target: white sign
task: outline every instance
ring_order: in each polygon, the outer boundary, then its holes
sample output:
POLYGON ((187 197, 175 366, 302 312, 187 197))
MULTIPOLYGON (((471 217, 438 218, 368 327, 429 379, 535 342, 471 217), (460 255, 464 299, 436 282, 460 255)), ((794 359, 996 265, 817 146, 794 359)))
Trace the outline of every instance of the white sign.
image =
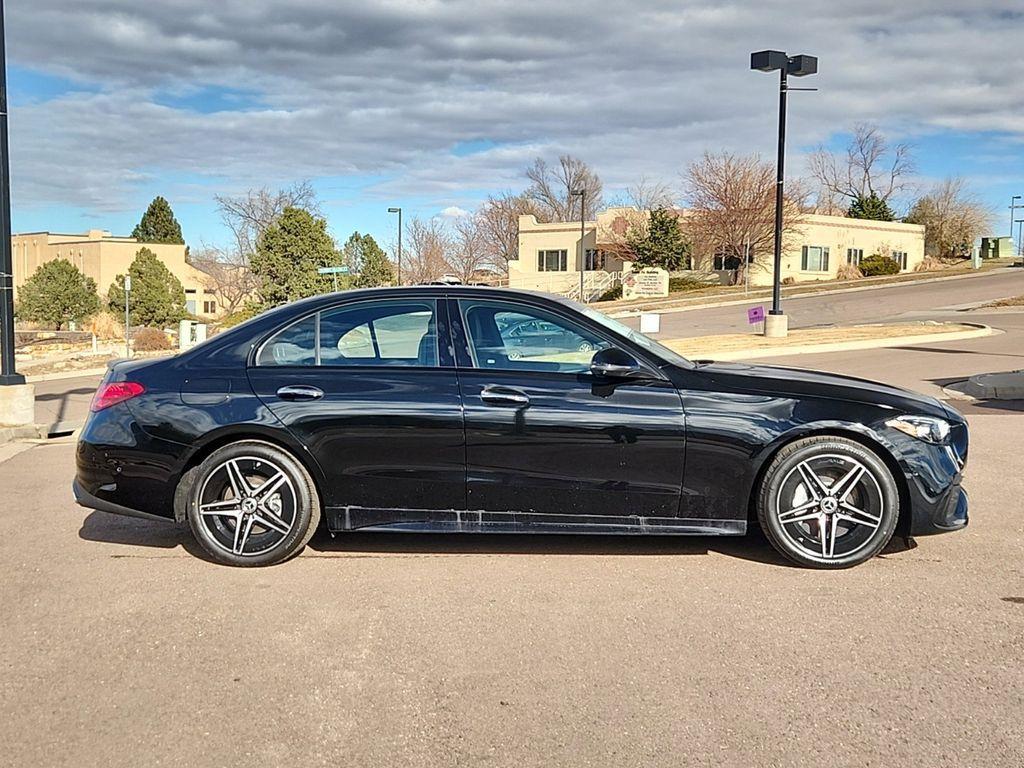
POLYGON ((131 291, 131 276, 126 274, 124 280, 124 290, 127 292, 131 291))
POLYGON ((640 316, 640 332, 644 334, 656 334, 660 332, 660 314, 654 313, 642 313, 640 316))
POLYGON ((627 300, 668 296, 669 290, 669 274, 666 270, 656 267, 646 267, 636 271, 632 271, 624 275, 622 279, 622 297, 627 300))

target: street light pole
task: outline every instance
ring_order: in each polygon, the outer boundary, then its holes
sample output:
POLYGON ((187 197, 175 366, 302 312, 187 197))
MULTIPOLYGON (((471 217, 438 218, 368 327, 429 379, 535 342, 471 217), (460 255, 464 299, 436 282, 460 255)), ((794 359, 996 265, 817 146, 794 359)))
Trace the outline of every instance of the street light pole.
POLYGON ((398 234, 397 257, 397 285, 401 286, 401 272, 402 250, 402 207, 391 207, 387 209, 389 213, 398 213, 398 234))
POLYGON ((751 54, 751 69, 764 72, 780 71, 780 81, 776 181, 774 236, 774 267, 772 307, 769 314, 777 319, 770 323, 766 321, 766 336, 787 336, 788 324, 781 307, 781 275, 784 203, 784 170, 787 106, 787 95, 790 90, 816 90, 789 88, 787 76, 801 77, 817 73, 817 57, 806 55, 789 56, 784 51, 765 50, 751 54))
POLYGON ((1010 214, 1010 222, 1011 222, 1009 235, 1012 240, 1013 236, 1014 212, 1018 208, 1024 208, 1024 205, 1018 205, 1014 202, 1022 198, 1022 195, 1014 195, 1011 197, 1010 214))
POLYGON ((14 312, 13 299, 14 281, 11 245, 11 220, 8 136, 8 104, 6 80, 6 62, 3 0, 0 0, 0 386, 23 385, 26 378, 16 372, 14 349, 14 312))
MULTIPOLYGON (((1022 266, 1024 266, 1024 238, 1024 232, 1022 232, 1022 225, 1024 225, 1024 219, 1017 219, 1016 222, 1018 225, 1017 244, 1018 250, 1018 256, 1022 256, 1022 266)), ((1011 240, 1012 238, 1012 224, 1011 226, 1011 240)))
POLYGON ((579 293, 581 302, 585 302, 584 293, 585 248, 584 246, 585 230, 585 214, 586 188, 570 192, 571 195, 580 197, 581 212, 580 217, 580 234, 579 257, 579 273, 580 271, 579 293))

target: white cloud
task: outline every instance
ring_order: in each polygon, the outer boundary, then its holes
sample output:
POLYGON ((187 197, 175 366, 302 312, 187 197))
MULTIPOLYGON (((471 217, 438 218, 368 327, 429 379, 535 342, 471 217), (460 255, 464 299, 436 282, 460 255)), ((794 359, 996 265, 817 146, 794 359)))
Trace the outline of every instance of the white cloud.
POLYGON ((472 191, 520 187, 523 167, 538 153, 572 152, 594 163, 610 188, 644 177, 676 183, 680 168, 706 148, 757 151, 771 158, 774 142, 776 98, 773 77, 748 71, 748 52, 767 46, 820 55, 820 75, 810 79, 820 91, 792 95, 790 129, 792 147, 821 141, 861 120, 876 121, 896 132, 996 131, 1024 139, 1024 83, 1013 66, 994 66, 983 52, 1017 51, 1024 28, 1024 14, 1007 11, 1005 0, 936 0, 820 2, 798 8, 779 0, 743 1, 639 0, 635 3, 478 0, 347 2, 336 0, 183 0, 141 3, 131 0, 36 0, 7 7, 11 62, 99 86, 101 92, 70 95, 16 109, 11 116, 14 179, 19 204, 62 203, 100 211, 132 206, 140 179, 199 178, 232 187, 322 176, 371 175, 389 178, 368 194, 426 196, 451 207, 472 206, 472 191), (159 105, 159 93, 224 87, 257 94, 261 106, 205 114, 159 105), (452 148, 481 139, 494 143, 489 149, 459 157, 452 148))
POLYGON ((456 219, 469 215, 469 211, 458 206, 452 206, 445 207, 440 213, 443 218, 456 219))

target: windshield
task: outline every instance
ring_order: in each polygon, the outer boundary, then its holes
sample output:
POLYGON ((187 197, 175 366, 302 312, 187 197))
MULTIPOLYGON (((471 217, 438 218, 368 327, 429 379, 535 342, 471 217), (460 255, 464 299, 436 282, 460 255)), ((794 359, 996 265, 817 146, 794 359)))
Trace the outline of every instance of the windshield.
POLYGON ((576 304, 576 308, 587 317, 619 335, 623 336, 669 363, 686 368, 693 368, 693 363, 667 347, 598 311, 584 305, 576 304))

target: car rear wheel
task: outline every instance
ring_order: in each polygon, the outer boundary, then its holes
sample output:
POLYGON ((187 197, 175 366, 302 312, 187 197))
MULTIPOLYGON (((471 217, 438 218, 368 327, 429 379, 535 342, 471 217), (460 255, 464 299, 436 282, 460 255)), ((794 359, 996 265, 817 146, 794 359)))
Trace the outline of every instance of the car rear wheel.
POLYGON ((214 559, 225 564, 244 566, 272 565, 287 560, 303 548, 317 528, 320 517, 320 502, 312 480, 304 467, 289 453, 271 444, 258 441, 239 441, 216 450, 188 475, 186 492, 187 518, 195 538, 214 559))
POLYGON ((827 569, 846 568, 865 562, 883 549, 893 535, 899 515, 899 494, 891 472, 874 452, 853 440, 829 436, 817 436, 798 440, 783 447, 772 461, 762 481, 757 506, 760 525, 772 545, 787 558, 806 566, 827 569))

